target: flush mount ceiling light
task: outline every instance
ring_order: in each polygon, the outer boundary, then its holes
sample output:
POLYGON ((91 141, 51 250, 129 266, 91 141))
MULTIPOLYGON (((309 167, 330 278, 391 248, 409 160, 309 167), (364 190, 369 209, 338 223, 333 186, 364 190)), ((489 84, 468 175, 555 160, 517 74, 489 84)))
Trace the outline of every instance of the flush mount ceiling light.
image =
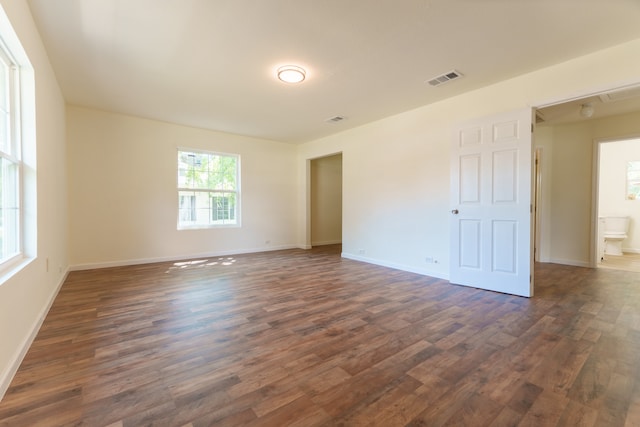
POLYGON ((594 110, 593 105, 590 101, 589 103, 582 104, 580 111, 580 115, 585 118, 589 118, 594 114, 594 110))
POLYGON ((278 79, 284 82, 289 83, 300 83, 305 79, 306 75, 306 71, 302 68, 298 66, 290 65, 286 65, 278 68, 277 73, 278 79))

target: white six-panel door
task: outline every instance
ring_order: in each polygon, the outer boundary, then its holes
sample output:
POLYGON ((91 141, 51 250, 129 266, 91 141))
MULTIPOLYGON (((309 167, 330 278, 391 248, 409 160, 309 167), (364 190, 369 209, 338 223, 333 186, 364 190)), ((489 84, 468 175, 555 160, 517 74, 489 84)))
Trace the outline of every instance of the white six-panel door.
POLYGON ((451 201, 451 257, 450 282, 458 284, 523 296, 533 296, 531 248, 532 217, 531 212, 531 156, 532 152, 531 109, 481 119, 462 125, 455 129, 452 148, 451 201))

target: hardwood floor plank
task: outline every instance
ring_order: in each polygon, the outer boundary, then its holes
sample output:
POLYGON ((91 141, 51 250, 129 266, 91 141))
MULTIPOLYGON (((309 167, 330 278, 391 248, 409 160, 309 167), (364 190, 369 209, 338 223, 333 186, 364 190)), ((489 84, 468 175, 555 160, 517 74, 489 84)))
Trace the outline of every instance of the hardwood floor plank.
POLYGON ((574 383, 567 395, 572 399, 580 403, 596 409, 599 409, 612 376, 615 365, 615 361, 610 360, 597 357, 592 354, 585 363, 574 383))
POLYGON ((536 265, 536 296, 530 299, 452 285, 442 280, 341 258, 339 244, 310 250, 291 250, 72 272, 68 277, 0 405, 0 426, 255 426, 506 426, 640 426, 640 273, 544 264, 536 265))
POLYGON ((627 427, 633 426, 640 425, 640 381, 638 381, 636 376, 634 388, 631 394, 629 407, 626 414, 625 422, 624 426, 627 427))
POLYGON ((526 413, 518 425, 520 427, 546 427, 557 426, 560 419, 563 414, 566 407, 569 402, 569 399, 556 394, 552 392, 543 391, 537 398, 532 406, 526 413))
POLYGON ((480 427, 490 425, 501 411, 503 406, 481 395, 474 394, 465 401, 460 410, 455 413, 445 422, 444 426, 475 426, 480 427))
POLYGON ((503 409, 491 423, 488 427, 513 427, 517 426, 522 417, 521 414, 514 411, 508 407, 503 407, 503 409))
POLYGON ((521 384, 521 385, 511 398, 506 405, 515 411, 525 414, 531 407, 537 398, 544 389, 541 387, 531 383, 527 382, 521 384))
POLYGON ((559 426, 572 426, 589 427, 601 425, 602 424, 597 424, 598 411, 574 401, 569 401, 569 402, 557 424, 559 426))
MULTIPOLYGON (((401 413, 404 424, 411 420, 412 416, 406 411, 406 407, 402 406, 402 402, 411 396, 415 396, 415 391, 422 386, 422 383, 409 376, 405 376, 391 386, 385 393, 361 406, 347 415, 336 419, 336 425, 353 426, 386 426, 395 424, 389 417, 394 417, 401 413)), ((395 425, 399 425, 396 420, 395 425)))

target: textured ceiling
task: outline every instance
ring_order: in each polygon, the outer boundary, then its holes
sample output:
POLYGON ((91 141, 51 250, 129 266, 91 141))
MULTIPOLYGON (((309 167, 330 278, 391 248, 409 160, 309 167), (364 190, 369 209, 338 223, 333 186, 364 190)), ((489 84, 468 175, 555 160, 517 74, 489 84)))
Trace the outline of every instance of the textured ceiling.
POLYGON ((334 133, 633 39, 640 38, 640 0, 216 0, 28 0, 65 97, 68 103, 197 127, 299 144, 334 133), (275 80, 275 69, 290 62, 307 68, 309 78, 301 85, 288 85, 275 80), (424 82, 454 68, 465 77, 435 88, 424 82), (347 118, 337 123, 326 123, 327 119, 339 115, 347 118))

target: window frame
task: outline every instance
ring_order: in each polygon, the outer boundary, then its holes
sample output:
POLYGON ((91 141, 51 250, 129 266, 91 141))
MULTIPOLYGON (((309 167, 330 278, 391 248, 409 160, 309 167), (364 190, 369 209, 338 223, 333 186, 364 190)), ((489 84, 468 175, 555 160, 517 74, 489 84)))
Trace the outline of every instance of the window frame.
MULTIPOLYGON (((183 147, 177 147, 177 230, 184 230, 208 229, 217 228, 234 228, 241 227, 241 185, 240 181, 241 171, 241 156, 238 154, 213 151, 183 147), (198 154, 212 157, 235 158, 235 188, 219 188, 196 186, 181 186, 181 155, 184 154, 198 154), (235 198, 235 218, 231 219, 224 219, 220 222, 214 221, 214 210, 212 205, 213 201, 216 197, 228 197, 230 196, 235 198), (197 198, 197 195, 204 193, 209 194, 209 208, 200 208, 196 207, 196 213, 189 213, 190 218, 196 217, 195 221, 185 221, 182 219, 183 215, 183 198, 188 197, 192 197, 197 198), (206 211, 209 213, 200 216, 200 223, 198 216, 198 211, 206 211), (202 221, 202 218, 207 218, 206 222, 202 221)), ((195 203, 190 202, 190 206, 197 205, 197 200, 195 203)))
MULTIPOLYGON (((11 252, 7 251, 8 245, 5 239, 7 235, 4 230, 0 231, 0 272, 10 268, 17 262, 24 258, 24 208, 23 204, 24 196, 24 166, 22 148, 22 117, 20 65, 5 42, 0 37, 0 60, 7 69, 6 87, 1 89, 0 96, 5 96, 5 90, 7 97, 7 111, 0 110, 0 114, 6 115, 6 135, 8 139, 6 146, 0 142, 0 163, 9 162, 9 166, 15 166, 13 190, 13 201, 11 209, 15 210, 14 234, 11 245, 11 252)), ((7 213, 3 212, 5 200, 0 200, 0 212, 2 228, 6 226, 5 220, 7 213)), ((4 186, 3 179, 0 179, 0 185, 4 186)), ((4 170, 0 170, 0 174, 4 174, 4 170)), ((0 193, 4 193, 4 188, 0 193)), ((0 167, 4 167, 1 163, 0 167)))

